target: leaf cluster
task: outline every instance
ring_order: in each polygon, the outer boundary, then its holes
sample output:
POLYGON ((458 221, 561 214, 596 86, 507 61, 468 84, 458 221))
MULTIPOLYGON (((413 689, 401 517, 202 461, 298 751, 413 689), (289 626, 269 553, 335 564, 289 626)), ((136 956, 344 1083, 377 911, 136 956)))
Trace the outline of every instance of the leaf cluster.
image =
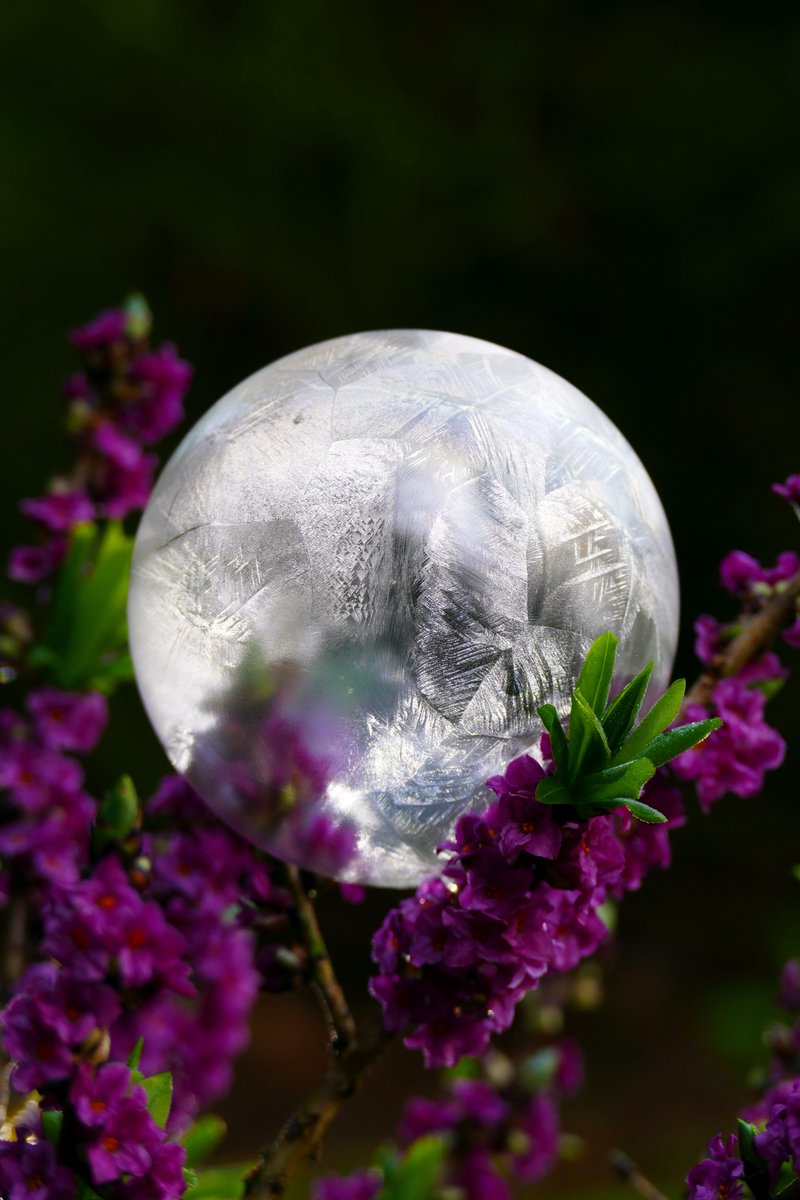
POLYGON ((679 715, 685 692, 685 680, 675 681, 652 705, 646 715, 636 724, 649 684, 653 663, 649 664, 609 703, 618 639, 609 631, 594 641, 582 667, 572 700, 567 734, 553 704, 542 705, 537 711, 550 737, 556 773, 539 783, 536 800, 549 805, 567 804, 573 806, 582 820, 624 805, 638 819, 651 823, 665 822, 665 816, 639 799, 644 786, 659 767, 701 741, 722 724, 718 717, 669 728, 679 715))
POLYGON ((118 683, 132 679, 132 665, 127 649, 126 606, 133 541, 118 522, 109 522, 102 531, 93 523, 78 524, 72 531, 70 546, 55 583, 49 624, 41 644, 31 652, 31 662, 48 670, 59 686, 72 690, 89 687, 110 693, 118 683))

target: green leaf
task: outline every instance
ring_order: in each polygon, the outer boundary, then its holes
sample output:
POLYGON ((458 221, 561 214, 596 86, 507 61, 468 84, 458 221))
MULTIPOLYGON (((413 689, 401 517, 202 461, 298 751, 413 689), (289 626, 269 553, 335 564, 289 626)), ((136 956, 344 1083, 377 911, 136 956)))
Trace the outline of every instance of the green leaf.
POLYGON ((609 745, 601 722, 582 694, 580 689, 576 687, 573 697, 570 718, 569 753, 569 767, 568 778, 572 785, 586 769, 607 764, 611 756, 609 745))
POLYGON ((646 749, 653 738, 664 731, 675 719, 680 711, 685 692, 685 680, 676 680, 652 706, 646 715, 624 742, 616 755, 629 760, 646 753, 646 749))
POLYGON ((665 823, 667 819, 663 814, 654 808, 639 800, 632 800, 628 799, 623 801, 623 804, 634 817, 646 823, 654 824, 665 823))
POLYGON ((705 739, 709 734, 722 725, 720 718, 712 718, 703 721, 687 724, 665 732, 659 735, 650 742, 646 749, 647 756, 657 768, 705 739))
POLYGON ((598 717, 602 717, 605 710, 614 669, 618 639, 609 631, 597 638, 591 646, 577 681, 577 686, 589 706, 598 717))
POLYGON ((104 827, 118 840, 125 840, 139 824, 141 810, 136 788, 130 776, 123 775, 102 803, 98 815, 99 824, 104 827))
POLYGON ((433 1197, 445 1152, 445 1140, 437 1136, 425 1136, 412 1143, 405 1156, 396 1169, 391 1180, 387 1182, 380 1195, 380 1200, 429 1200, 433 1197))
POLYGON ((242 1195, 244 1178, 251 1168, 249 1164, 238 1163, 224 1166, 205 1168, 197 1173, 196 1180, 190 1184, 185 1195, 193 1200, 239 1200, 242 1195))
POLYGON ((226 1132, 226 1125, 223 1119, 215 1114, 206 1114, 198 1119, 183 1135, 181 1140, 186 1152, 186 1162, 188 1166, 194 1167, 205 1158, 217 1147, 224 1137, 226 1132))
POLYGON ((42 1127, 46 1140, 54 1145, 58 1144, 61 1132, 63 1121, 63 1112, 58 1110, 44 1110, 41 1114, 42 1127))
POLYGON ((537 711, 550 737, 552 753, 557 772, 566 779, 568 770, 568 746, 565 733, 556 709, 553 705, 548 704, 538 707, 537 711))
POLYGON ((626 800, 638 800, 644 785, 651 779, 655 772, 655 767, 648 758, 641 758, 582 779, 574 789, 577 801, 581 806, 602 803, 615 799, 620 803, 626 800))
POLYGON ((137 1071, 140 1063, 144 1044, 144 1040, 141 1036, 135 1044, 128 1058, 127 1063, 128 1068, 132 1071, 137 1071))
POLYGON ((118 660, 127 654, 126 604, 133 539, 127 536, 118 522, 110 522, 101 533, 94 524, 78 525, 73 532, 70 549, 55 584, 51 621, 44 639, 41 658, 50 664, 57 683, 66 688, 98 686, 112 687, 119 669, 118 660))
POLYGON ((602 719, 603 726, 612 754, 615 754, 633 726, 646 693, 652 671, 652 663, 650 663, 629 683, 610 705, 602 719))
POLYGON ((558 777, 547 777, 538 784, 535 795, 536 800, 543 804, 549 805, 570 804, 574 803, 571 793, 558 777))
POLYGON ((738 1123, 738 1136, 740 1153, 744 1167, 744 1178, 747 1185, 753 1193, 755 1200, 768 1200, 771 1194, 771 1182, 768 1165, 758 1152, 755 1143, 755 1136, 758 1131, 754 1125, 739 1118, 738 1123))
POLYGON ((77 1185, 77 1190, 75 1194, 74 1200, 102 1200, 97 1192, 83 1179, 76 1177, 75 1181, 77 1185))
POLYGON ((150 1115, 159 1126, 165 1128, 169 1114, 172 1098, 172 1076, 170 1072, 163 1072, 143 1079, 140 1084, 145 1090, 147 1097, 147 1109, 150 1115))

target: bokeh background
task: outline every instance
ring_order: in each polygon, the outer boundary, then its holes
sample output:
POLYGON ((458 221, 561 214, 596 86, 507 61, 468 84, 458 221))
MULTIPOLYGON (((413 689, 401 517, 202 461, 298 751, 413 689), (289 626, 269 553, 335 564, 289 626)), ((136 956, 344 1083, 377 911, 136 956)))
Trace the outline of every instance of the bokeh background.
MULTIPOLYGON (((489 5, 361 0, 72 0, 4 0, 0 8, 0 299, 3 541, 9 545, 22 527, 14 506, 64 461, 59 381, 73 366, 63 332, 135 288, 145 292, 156 314, 156 334, 174 340, 197 368, 188 417, 194 420, 230 386, 277 356, 318 340, 360 329, 413 325, 459 331, 503 343, 554 368, 592 397, 628 436, 653 476, 672 525, 682 577, 684 620, 678 671, 692 676, 691 623, 697 612, 731 612, 717 581, 717 561, 733 546, 766 558, 797 543, 797 525, 768 485, 799 469, 797 282, 800 265, 800 169, 796 136, 800 111, 800 15, 795 4, 549 0, 489 5)), ((789 745, 787 766, 755 801, 728 800, 675 836, 675 864, 627 902, 620 917, 620 948, 606 973, 604 1007, 572 1025, 586 1045, 589 1079, 585 1094, 566 1108, 566 1125, 586 1139, 586 1152, 531 1194, 577 1200, 625 1194, 606 1165, 608 1147, 621 1145, 677 1197, 681 1178, 712 1132, 730 1128, 752 1067, 765 1059, 759 1032, 773 1018, 774 979, 783 956, 800 950, 800 887, 790 875, 800 857, 798 681, 792 681, 771 710, 789 745)), ((324 1035, 310 999, 265 997, 226 1112, 232 1129, 222 1156, 244 1158, 266 1141, 322 1068, 324 1035)), ((388 1131, 409 1089, 429 1086, 412 1054, 393 1051, 328 1139, 326 1166, 354 1164, 388 1131)), ((134 696, 122 697, 97 770, 98 786, 127 765, 145 790, 165 767, 134 696)), ((323 916, 356 1004, 363 1003, 368 939, 388 900, 378 893, 358 911, 328 901, 323 916)))

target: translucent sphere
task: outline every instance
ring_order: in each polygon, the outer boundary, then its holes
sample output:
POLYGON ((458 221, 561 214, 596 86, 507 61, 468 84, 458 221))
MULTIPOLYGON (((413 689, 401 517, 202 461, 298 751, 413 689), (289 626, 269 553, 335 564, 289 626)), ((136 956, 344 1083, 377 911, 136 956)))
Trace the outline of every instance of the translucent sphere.
POLYGON ((550 701, 564 714, 583 657, 593 639, 610 628, 620 639, 619 672, 624 679, 654 660, 654 686, 667 683, 677 638, 678 588, 673 548, 663 509, 640 460, 616 428, 590 400, 553 372, 510 350, 474 338, 438 332, 402 330, 344 336, 291 354, 250 377, 217 403, 191 430, 163 472, 146 511, 136 540, 129 607, 131 646, 138 683, 150 718, 171 760, 222 818, 277 855, 343 878, 387 886, 410 886, 437 869, 436 846, 448 838, 459 815, 485 807, 492 797, 483 782, 538 740, 537 706, 550 701))

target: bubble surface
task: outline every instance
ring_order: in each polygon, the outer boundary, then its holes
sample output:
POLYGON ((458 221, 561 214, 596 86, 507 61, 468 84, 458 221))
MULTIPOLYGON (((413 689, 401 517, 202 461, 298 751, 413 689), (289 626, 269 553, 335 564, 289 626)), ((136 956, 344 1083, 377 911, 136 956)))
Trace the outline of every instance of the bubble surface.
POLYGON ((551 701, 563 716, 583 658, 593 639, 609 628, 620 638, 619 673, 625 679, 653 659, 655 688, 668 682, 678 629, 678 581, 669 527, 654 487, 632 448, 599 408, 565 380, 518 353, 470 337, 430 331, 402 330, 354 334, 303 349, 264 368, 225 395, 190 431, 160 476, 136 538, 129 606, 130 637, 137 681, 151 721, 171 760, 222 818, 273 853, 339 877, 386 886, 410 886, 437 869, 436 846, 447 838, 460 814, 485 807, 492 797, 483 782, 538 739, 537 705, 551 701))

